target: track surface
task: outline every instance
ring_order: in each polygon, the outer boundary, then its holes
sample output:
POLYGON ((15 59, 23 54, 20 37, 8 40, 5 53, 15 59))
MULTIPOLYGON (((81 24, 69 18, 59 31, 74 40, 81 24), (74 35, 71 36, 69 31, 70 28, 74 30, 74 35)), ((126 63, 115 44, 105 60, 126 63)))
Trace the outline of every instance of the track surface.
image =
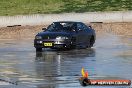
MULTIPOLYGON (((78 79, 81 75, 80 71, 83 66, 86 70, 88 70, 90 78, 99 78, 103 79, 114 78, 121 78, 128 79, 132 80, 132 36, 121 36, 115 35, 111 33, 97 33, 97 39, 95 44, 93 48, 89 49, 85 49, 65 51, 58 51, 47 49, 45 50, 41 53, 37 53, 35 52, 35 48, 33 46, 33 38, 24 39, 20 37, 7 39, 0 39, 0 87, 3 88, 68 88, 66 87, 73 88, 81 88, 81 86, 79 83, 78 79)), ((115 87, 108 87, 110 88, 116 88, 115 87)), ((101 88, 106 88, 104 87, 98 87, 101 88)), ((91 87, 96 88, 96 86, 91 87)), ((122 88, 127 88, 125 87, 121 87, 122 88)), ((117 88, 121 88, 120 87, 116 87, 117 88)))

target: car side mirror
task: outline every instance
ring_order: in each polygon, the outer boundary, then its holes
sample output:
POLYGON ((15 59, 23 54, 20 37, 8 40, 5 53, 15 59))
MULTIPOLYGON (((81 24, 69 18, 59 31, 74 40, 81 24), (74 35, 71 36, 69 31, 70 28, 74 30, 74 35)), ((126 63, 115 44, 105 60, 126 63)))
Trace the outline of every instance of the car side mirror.
POLYGON ((41 29, 45 31, 46 29, 47 28, 43 28, 41 29))
POLYGON ((92 29, 91 25, 90 27, 89 25, 88 27, 92 29))

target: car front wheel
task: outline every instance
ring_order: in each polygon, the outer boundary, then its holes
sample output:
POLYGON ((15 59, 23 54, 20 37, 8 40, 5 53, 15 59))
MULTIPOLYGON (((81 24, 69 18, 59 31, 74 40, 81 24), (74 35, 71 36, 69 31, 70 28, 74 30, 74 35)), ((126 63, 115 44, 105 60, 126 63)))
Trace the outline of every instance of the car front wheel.
POLYGON ((42 48, 36 48, 36 52, 42 52, 42 48))

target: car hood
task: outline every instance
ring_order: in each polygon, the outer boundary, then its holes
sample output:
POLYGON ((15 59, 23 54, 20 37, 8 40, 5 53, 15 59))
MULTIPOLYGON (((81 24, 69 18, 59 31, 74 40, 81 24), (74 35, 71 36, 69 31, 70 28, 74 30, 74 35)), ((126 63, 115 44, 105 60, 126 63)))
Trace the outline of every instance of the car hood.
POLYGON ((64 36, 71 37, 72 35, 72 33, 62 32, 41 32, 36 35, 38 36, 42 36, 43 39, 48 39, 46 38, 52 39, 56 38, 58 36, 64 36))

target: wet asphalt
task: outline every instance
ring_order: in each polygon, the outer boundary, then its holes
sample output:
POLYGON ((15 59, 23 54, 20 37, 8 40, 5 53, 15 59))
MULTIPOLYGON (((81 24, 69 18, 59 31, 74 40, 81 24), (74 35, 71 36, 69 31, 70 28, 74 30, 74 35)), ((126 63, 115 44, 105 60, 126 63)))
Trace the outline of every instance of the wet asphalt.
MULTIPOLYGON (((35 48, 33 46, 33 38, 23 39, 22 38, 18 39, 12 38, 14 39, 0 39, 0 88, 83 88, 80 84, 78 80, 81 75, 81 68, 84 67, 89 73, 89 78, 92 79, 117 79, 128 79, 132 80, 132 36, 122 36, 116 35, 109 33, 105 33, 101 35, 97 33, 97 39, 95 45, 90 49, 76 49, 68 51, 59 51, 48 49, 44 49, 42 53, 38 52, 35 52, 35 48)), ((109 88, 129 88, 131 87, 122 86, 124 87, 118 86, 106 86, 109 88)), ((105 86, 101 86, 99 87, 95 86, 91 86, 87 88, 106 88, 105 86)))

